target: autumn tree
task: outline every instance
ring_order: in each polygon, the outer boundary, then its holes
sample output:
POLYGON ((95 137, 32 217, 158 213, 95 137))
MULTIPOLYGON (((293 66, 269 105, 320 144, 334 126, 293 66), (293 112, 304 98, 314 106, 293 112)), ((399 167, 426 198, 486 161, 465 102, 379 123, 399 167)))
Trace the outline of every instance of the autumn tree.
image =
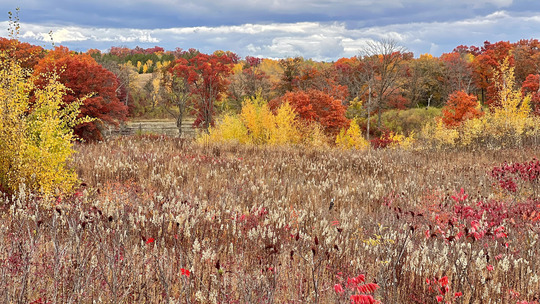
POLYGON ((340 100, 346 104, 346 98, 349 96, 348 89, 345 85, 341 85, 338 81, 338 72, 332 64, 310 62, 310 64, 303 64, 300 68, 299 75, 295 77, 293 89, 297 89, 305 91, 312 90, 316 90, 321 91, 331 96, 336 99, 340 100))
POLYGON ((500 75, 500 68, 503 61, 507 58, 509 58, 509 63, 512 67, 514 64, 514 58, 510 54, 513 47, 511 43, 503 41, 492 43, 486 41, 481 49, 479 54, 474 57, 473 64, 473 78, 477 86, 480 90, 482 103, 489 105, 498 101, 497 97, 498 93, 496 83, 500 80, 495 78, 496 75, 500 75))
POLYGON ((273 85, 273 87, 278 87, 279 82, 283 73, 283 69, 278 60, 271 59, 267 58, 264 58, 260 63, 258 66, 259 69, 267 75, 268 75, 270 81, 273 85))
POLYGON ((301 66, 304 61, 303 57, 296 57, 294 58, 288 58, 279 60, 279 66, 281 67, 282 73, 280 79, 275 88, 280 95, 284 94, 287 92, 293 91, 297 86, 298 78, 300 74, 300 70, 301 66))
POLYGON ((267 100, 270 99, 270 95, 272 87, 269 77, 260 67, 262 60, 261 58, 247 56, 243 62, 235 64, 229 77, 228 95, 234 102, 236 107, 240 108, 245 98, 254 98, 258 95, 267 100))
POLYGON ((529 74, 525 80, 522 85, 521 91, 523 96, 530 94, 531 98, 531 110, 534 115, 540 116, 540 74, 529 74))
POLYGON ((479 104, 476 97, 472 95, 466 93, 462 91, 456 91, 450 95, 448 100, 445 106, 443 107, 442 112, 443 115, 442 120, 445 126, 450 128, 459 126, 465 120, 479 117, 484 114, 480 110, 479 104))
POLYGON ((28 43, 24 43, 14 38, 10 39, 0 37, 0 51, 2 51, 10 57, 18 60, 21 67, 26 68, 33 68, 41 58, 45 55, 45 51, 42 47, 33 45, 28 43))
POLYGON ((39 88, 35 86, 35 77, 14 58, 0 51, 0 192, 15 193, 22 185, 27 190, 47 196, 70 190, 76 183, 77 178, 75 172, 66 165, 73 152, 73 133, 72 126, 76 125, 80 102, 74 102, 66 106, 63 105, 63 97, 68 89, 57 80, 57 75, 51 74, 42 76, 44 85, 39 88))
POLYGON ((463 51, 459 52, 454 50, 454 52, 442 54, 440 58, 443 65, 443 76, 445 96, 449 95, 452 92, 459 91, 463 91, 469 94, 473 92, 473 87, 472 62, 475 56, 470 53, 463 51))
POLYGON ((514 59, 515 73, 516 83, 520 84, 524 82, 528 76, 532 74, 536 74, 540 73, 540 41, 536 39, 532 39, 528 40, 521 40, 514 44, 513 52, 512 52, 514 59))
POLYGON ((57 47, 53 50, 48 52, 46 56, 38 62, 35 68, 34 75, 38 78, 37 83, 40 88, 46 83, 46 78, 40 76, 55 72, 58 76, 58 81, 68 88, 67 94, 63 97, 64 104, 68 105, 87 96, 81 107, 81 116, 86 116, 97 119, 96 120, 75 126, 75 134, 81 138, 87 140, 102 140, 101 128, 108 124, 117 126, 120 121, 126 120, 127 108, 119 99, 118 82, 117 77, 111 72, 99 65, 93 58, 86 54, 75 54, 71 52, 65 47, 57 47))
POLYGON ((196 118, 194 125, 201 126, 204 130, 208 130, 209 126, 213 124, 216 102, 220 100, 223 96, 228 84, 227 77, 231 72, 233 57, 230 53, 216 54, 209 55, 197 52, 186 52, 173 63, 170 71, 171 75, 180 79, 174 80, 183 87, 187 87, 188 92, 194 99, 194 107, 196 118))
POLYGON ((323 126, 327 134, 336 135, 340 129, 348 126, 349 120, 345 117, 346 107, 342 104, 341 100, 336 99, 324 92, 317 90, 311 89, 306 91, 297 90, 292 92, 287 93, 276 101, 272 102, 271 107, 275 109, 285 102, 291 105, 291 106, 299 116, 299 118, 308 123, 313 122, 317 122, 323 126))
POLYGON ((350 100, 356 99, 360 99, 365 92, 364 87, 365 87, 364 78, 362 74, 363 70, 361 66, 362 62, 360 61, 358 57, 353 57, 349 58, 341 58, 337 60, 334 64, 334 69, 337 73, 336 78, 337 83, 343 86, 347 87, 348 95, 350 100))
POLYGON ((444 65, 442 61, 429 54, 423 54, 417 59, 408 60, 404 86, 406 90, 406 95, 412 105, 421 106, 429 106, 433 105, 437 106, 441 104, 444 97, 443 81, 444 69, 444 65))
MULTIPOLYGON (((118 97, 121 102, 130 109, 130 114, 133 107, 131 93, 132 88, 136 78, 137 71, 134 65, 129 61, 126 63, 120 63, 111 59, 107 57, 101 56, 96 56, 97 53, 93 53, 92 57, 102 66, 113 73, 116 77, 118 81, 118 85, 117 90, 118 97)), ((87 54, 90 55, 88 51, 87 54)))
POLYGON ((189 61, 183 58, 179 58, 173 63, 163 68, 161 72, 161 84, 163 101, 165 102, 165 107, 170 114, 175 118, 177 127, 179 132, 179 136, 182 136, 182 124, 184 116, 191 100, 194 89, 194 81, 198 78, 194 70, 190 68, 189 61), (176 109, 173 111, 168 108, 172 106, 176 109))
POLYGON ((368 43, 365 48, 360 52, 363 54, 363 63, 362 67, 366 85, 368 86, 368 100, 366 104, 368 108, 368 115, 370 115, 372 106, 378 117, 377 123, 380 128, 381 124, 381 118, 382 112, 386 107, 386 103, 389 96, 393 95, 399 87, 399 83, 402 70, 402 64, 406 57, 411 55, 405 53, 405 48, 399 45, 394 40, 383 40, 376 42, 368 43))

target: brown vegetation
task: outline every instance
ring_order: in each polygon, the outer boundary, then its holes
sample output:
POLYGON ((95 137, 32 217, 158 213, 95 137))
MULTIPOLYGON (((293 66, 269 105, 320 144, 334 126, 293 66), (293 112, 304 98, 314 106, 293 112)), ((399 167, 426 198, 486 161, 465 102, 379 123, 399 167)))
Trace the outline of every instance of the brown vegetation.
POLYGON ((48 206, 38 198, 22 191, 16 197, 3 199, 0 223, 0 301, 7 303, 213 303, 347 303, 354 294, 350 289, 338 293, 335 284, 345 284, 345 278, 365 274, 366 280, 380 286, 372 295, 384 303, 435 303, 437 295, 450 303, 485 303, 487 298, 496 303, 515 303, 519 300, 533 301, 539 297, 539 213, 538 181, 519 184, 519 191, 510 193, 498 188, 490 176, 490 169, 505 162, 526 162, 539 155, 533 150, 514 150, 467 152, 377 150, 369 152, 221 145, 202 146, 175 139, 147 136, 123 138, 103 143, 79 145, 74 164, 84 185, 73 196, 59 198, 48 206), (471 220, 477 210, 483 210, 478 221, 471 220), (467 231, 459 238, 459 231, 467 231))

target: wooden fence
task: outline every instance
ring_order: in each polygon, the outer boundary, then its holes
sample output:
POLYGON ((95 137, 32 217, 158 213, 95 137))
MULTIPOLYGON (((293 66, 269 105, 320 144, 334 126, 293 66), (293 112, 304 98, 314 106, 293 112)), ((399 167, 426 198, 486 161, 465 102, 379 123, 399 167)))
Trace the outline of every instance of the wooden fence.
MULTIPOLYGON (((119 126, 119 127, 109 126, 103 131, 104 137, 141 134, 156 134, 172 136, 178 136, 179 132, 174 120, 142 120, 140 121, 129 121, 119 126)), ((182 129, 183 136, 194 137, 196 133, 196 129, 192 127, 193 120, 183 122, 182 129)))

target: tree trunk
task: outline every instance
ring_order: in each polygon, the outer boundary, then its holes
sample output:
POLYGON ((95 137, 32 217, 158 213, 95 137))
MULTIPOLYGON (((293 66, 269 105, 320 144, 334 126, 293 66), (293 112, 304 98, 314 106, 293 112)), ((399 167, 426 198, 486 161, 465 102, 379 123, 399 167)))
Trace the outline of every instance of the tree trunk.
POLYGON ((183 117, 183 113, 182 109, 178 109, 180 110, 178 115, 176 119, 176 125, 178 129, 179 133, 179 137, 182 137, 182 127, 183 117))
POLYGON ((377 104, 377 114, 378 116, 377 125, 380 130, 381 126, 382 114, 381 104, 382 100, 379 96, 377 104))
POLYGON ((368 88, 369 90, 368 98, 367 111, 367 133, 366 135, 368 142, 370 138, 370 125, 371 107, 371 86, 370 84, 368 88))

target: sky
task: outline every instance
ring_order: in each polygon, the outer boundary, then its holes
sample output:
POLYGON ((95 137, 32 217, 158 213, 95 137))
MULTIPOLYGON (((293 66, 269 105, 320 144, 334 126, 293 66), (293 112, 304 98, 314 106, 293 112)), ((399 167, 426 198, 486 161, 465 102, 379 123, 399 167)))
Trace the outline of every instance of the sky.
POLYGON ((50 48, 54 45, 63 45, 73 50, 82 51, 92 48, 107 51, 111 46, 144 47, 160 46, 168 50, 194 48, 209 54, 216 50, 233 51, 242 57, 251 56, 270 58, 282 58, 299 56, 319 61, 334 61, 340 58, 359 55, 368 41, 392 40, 417 56, 427 53, 437 56, 451 51, 458 45, 469 45, 482 46, 485 41, 493 42, 540 38, 540 0, 291 0, 93 0, 89 1, 69 0, 0 0, 0 36, 7 37, 9 25, 8 12, 14 12, 19 7, 20 31, 19 40, 50 48))

